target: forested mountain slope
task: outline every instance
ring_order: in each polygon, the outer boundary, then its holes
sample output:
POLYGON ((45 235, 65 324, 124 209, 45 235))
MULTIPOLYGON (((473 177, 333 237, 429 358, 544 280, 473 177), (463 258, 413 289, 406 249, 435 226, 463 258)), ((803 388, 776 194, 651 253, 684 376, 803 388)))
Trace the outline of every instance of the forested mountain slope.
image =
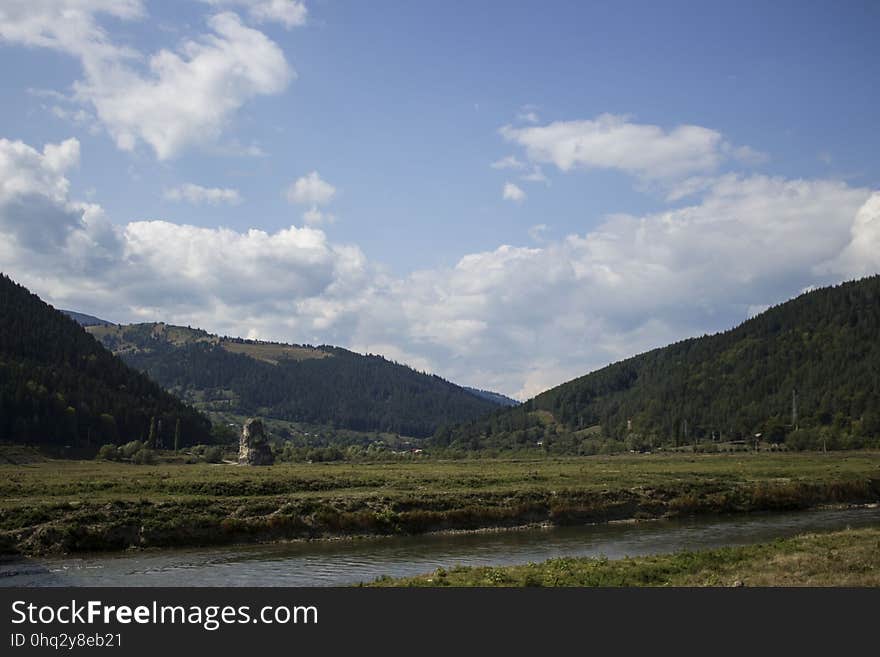
POLYGON ((375 355, 361 355, 341 348, 326 346, 317 347, 253 341, 211 335, 203 330, 157 323, 122 326, 88 327, 89 331, 132 366, 144 372, 167 389, 204 410, 262 416, 297 422, 328 425, 361 431, 381 431, 416 437, 430 436, 440 425, 468 421, 486 414, 499 407, 499 403, 472 393, 439 377, 422 373, 375 355))
POLYGON ((683 341, 618 362, 547 391, 513 409, 499 411, 484 419, 450 428, 444 426, 435 437, 437 444, 479 449, 537 446, 565 451, 579 451, 598 440, 630 440, 634 446, 685 443, 702 440, 730 440, 762 433, 762 438, 774 441, 809 436, 809 432, 822 432, 829 440, 850 440, 855 446, 876 441, 880 435, 880 275, 814 291, 772 308, 727 332, 683 341))
POLYGON ((102 346, 73 319, 53 308, 4 275, 0 274, 0 441, 76 447, 85 447, 147 438, 151 424, 155 418, 159 441, 170 447, 179 419, 182 444, 207 442, 210 432, 209 420, 165 391, 143 374, 132 369, 102 346))

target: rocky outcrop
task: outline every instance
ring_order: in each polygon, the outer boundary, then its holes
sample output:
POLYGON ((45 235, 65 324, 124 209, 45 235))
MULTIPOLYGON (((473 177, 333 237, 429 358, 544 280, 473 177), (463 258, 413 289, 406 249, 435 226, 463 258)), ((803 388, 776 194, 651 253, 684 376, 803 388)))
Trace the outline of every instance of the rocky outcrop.
POLYGON ((265 433, 261 420, 254 417, 245 422, 240 440, 239 455, 239 464, 262 466, 274 464, 274 458, 265 433))

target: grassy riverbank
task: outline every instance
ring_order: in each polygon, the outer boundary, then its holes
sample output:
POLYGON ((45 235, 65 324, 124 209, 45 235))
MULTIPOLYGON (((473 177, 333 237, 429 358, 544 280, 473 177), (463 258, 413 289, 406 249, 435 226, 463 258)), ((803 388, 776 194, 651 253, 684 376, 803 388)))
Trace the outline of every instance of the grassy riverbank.
POLYGON ((818 534, 809 534, 757 545, 616 560, 588 558, 557 558, 540 563, 503 567, 457 567, 411 578, 377 580, 372 586, 416 586, 427 587, 450 586, 466 587, 473 586, 740 586, 880 586, 880 528, 865 528, 818 534))
POLYGON ((0 465, 0 553, 32 554, 123 549, 131 547, 172 547, 248 542, 507 527, 536 523, 566 524, 694 513, 800 509, 829 503, 860 503, 880 501, 880 452, 840 452, 824 454, 642 455, 550 459, 434 461, 366 464, 342 463, 285 464, 264 468, 246 468, 232 465, 174 464, 148 466, 92 461, 49 461, 18 465, 0 465))

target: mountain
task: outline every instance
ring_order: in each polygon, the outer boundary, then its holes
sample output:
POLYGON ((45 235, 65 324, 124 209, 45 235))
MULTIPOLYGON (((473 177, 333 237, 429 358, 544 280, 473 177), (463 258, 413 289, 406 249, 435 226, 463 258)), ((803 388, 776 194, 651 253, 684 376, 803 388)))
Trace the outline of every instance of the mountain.
POLYGON ((239 415, 256 415, 289 421, 362 431, 390 432, 412 437, 428 437, 441 425, 473 420, 500 407, 497 402, 474 394, 437 376, 425 374, 376 355, 362 355, 337 347, 282 344, 216 336, 200 329, 156 323, 121 326, 91 326, 87 330, 126 362, 149 376, 174 394, 206 411, 239 415))
POLYGON ((60 311, 84 327, 93 326, 108 326, 113 325, 113 323, 93 316, 73 311, 60 309, 60 311))
POLYGON ((517 406, 521 403, 516 400, 499 393, 480 389, 466 386, 463 386, 464 389, 477 396, 493 402, 500 406, 509 407, 517 406))
POLYGON ((829 444, 839 446, 880 445, 880 275, 861 280, 812 291, 768 310, 733 329, 713 335, 689 339, 618 362, 547 391, 517 407, 496 412, 487 417, 454 427, 442 427, 435 436, 436 443, 470 449, 540 447, 551 451, 591 453, 608 441, 626 441, 631 448, 738 439, 761 433, 764 440, 789 442, 796 447, 829 444))
POLYGON ((146 376, 132 369, 100 344, 77 323, 4 275, 0 273, 0 441, 75 447, 95 447, 108 442, 119 443, 148 437, 152 421, 156 421, 158 442, 171 446, 179 419, 183 444, 208 442, 211 424, 204 416, 163 390, 146 376))

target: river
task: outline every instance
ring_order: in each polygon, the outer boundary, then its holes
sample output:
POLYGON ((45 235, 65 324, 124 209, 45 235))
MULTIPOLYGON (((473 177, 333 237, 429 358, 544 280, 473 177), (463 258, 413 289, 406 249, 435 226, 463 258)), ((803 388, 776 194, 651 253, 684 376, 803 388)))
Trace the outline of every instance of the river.
POLYGON ((0 586, 339 586, 371 581, 384 574, 395 577, 415 575, 454 565, 503 565, 536 562, 559 556, 602 556, 616 558, 764 542, 801 533, 880 525, 880 507, 696 517, 641 522, 526 529, 511 531, 448 534, 206 548, 131 551, 0 562, 0 586))

